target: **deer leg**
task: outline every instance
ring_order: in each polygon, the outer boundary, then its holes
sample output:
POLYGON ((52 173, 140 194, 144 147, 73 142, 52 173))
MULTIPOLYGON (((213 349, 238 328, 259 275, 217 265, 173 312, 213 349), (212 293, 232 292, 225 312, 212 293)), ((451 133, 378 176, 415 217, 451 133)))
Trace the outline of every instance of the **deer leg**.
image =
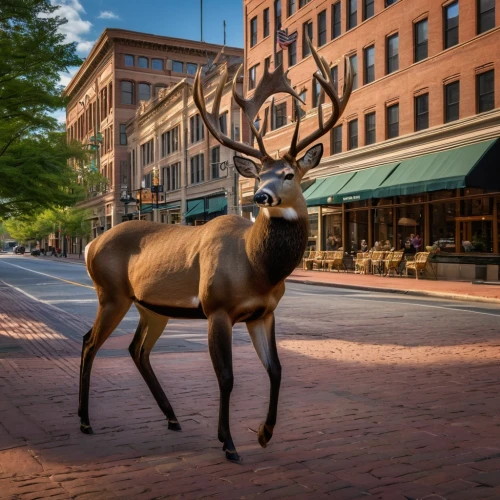
POLYGON ((275 321, 274 314, 272 313, 263 318, 255 321, 247 322, 247 327, 255 349, 261 361, 266 369, 270 379, 270 399, 267 417, 265 422, 260 425, 258 432, 258 439, 259 443, 262 447, 266 447, 272 436, 277 417, 277 411, 281 378, 281 367, 278 355, 275 338, 275 321))
POLYGON ((177 420, 173 409, 158 380, 154 372, 150 363, 150 353, 155 344, 163 332, 169 319, 154 313, 147 312, 142 308, 138 307, 141 318, 133 340, 129 347, 129 351, 138 369, 149 388, 159 407, 168 419, 168 428, 171 430, 181 431, 181 427, 177 420))
POLYGON ((120 301, 116 300, 99 304, 96 319, 92 328, 83 338, 80 373, 79 407, 78 412, 80 419, 80 430, 86 434, 92 434, 93 432, 89 419, 88 408, 90 381, 90 377, 93 361, 98 351, 102 345, 115 329, 124 317, 130 307, 131 303, 130 299, 126 298, 120 298, 120 301))
POLYGON ((233 461, 239 461, 240 459, 233 442, 230 431, 229 418, 229 410, 230 396, 233 386, 232 349, 232 323, 226 313, 218 312, 208 317, 208 342, 209 350, 214 369, 218 380, 220 392, 219 420, 218 427, 218 440, 223 443, 223 449, 226 453, 226 458, 233 461))

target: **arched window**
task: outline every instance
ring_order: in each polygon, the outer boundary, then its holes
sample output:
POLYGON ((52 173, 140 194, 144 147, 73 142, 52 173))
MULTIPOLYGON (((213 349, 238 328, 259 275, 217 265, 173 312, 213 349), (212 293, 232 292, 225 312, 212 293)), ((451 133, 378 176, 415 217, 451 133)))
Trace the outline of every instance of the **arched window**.
POLYGON ((121 103, 124 104, 134 104, 134 86, 133 82, 129 81, 122 81, 121 84, 121 103))
POLYGON ((149 66, 149 61, 147 57, 139 56, 138 59, 138 67, 143 68, 148 68, 149 66))
POLYGON ((112 112, 111 111, 113 107, 113 86, 112 82, 110 82, 108 88, 108 112, 112 112))
POLYGON ((151 85, 147 83, 139 83, 139 101, 149 101, 151 98, 151 85))

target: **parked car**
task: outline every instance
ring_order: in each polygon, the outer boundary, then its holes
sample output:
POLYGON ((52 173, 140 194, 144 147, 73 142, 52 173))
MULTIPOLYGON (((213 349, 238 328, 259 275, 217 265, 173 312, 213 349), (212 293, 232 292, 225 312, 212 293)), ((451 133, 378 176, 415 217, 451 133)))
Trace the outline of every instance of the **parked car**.
POLYGON ((21 245, 14 247, 14 253, 17 254, 24 254, 25 252, 25 247, 21 245))

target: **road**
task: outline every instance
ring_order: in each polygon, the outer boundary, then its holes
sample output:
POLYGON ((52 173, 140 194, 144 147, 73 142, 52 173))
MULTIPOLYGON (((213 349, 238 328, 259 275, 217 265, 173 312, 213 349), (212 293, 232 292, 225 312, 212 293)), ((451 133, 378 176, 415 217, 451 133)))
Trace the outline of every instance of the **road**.
POLYGON ((276 313, 278 348, 284 370, 278 420, 273 439, 266 449, 259 448, 254 432, 266 413, 269 381, 250 343, 244 325, 235 325, 234 338, 235 385, 231 399, 231 426, 236 445, 243 458, 242 466, 226 463, 217 438, 218 388, 207 351, 206 321, 172 320, 153 351, 152 362, 184 428, 182 433, 167 432, 164 419, 127 352, 138 318, 134 307, 99 352, 91 379, 91 418, 95 436, 81 435, 76 414, 81 337, 93 322, 97 304, 94 289, 83 265, 48 259, 7 255, 0 257, 0 498, 145 498, 285 498, 388 499, 444 498, 448 500, 500 498, 499 360, 500 356, 499 306, 305 285, 290 283, 276 313))

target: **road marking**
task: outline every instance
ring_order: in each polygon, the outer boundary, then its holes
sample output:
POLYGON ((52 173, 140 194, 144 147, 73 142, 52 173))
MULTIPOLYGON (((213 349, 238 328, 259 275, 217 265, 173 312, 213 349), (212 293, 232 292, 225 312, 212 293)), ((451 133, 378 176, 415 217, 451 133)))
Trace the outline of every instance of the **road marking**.
POLYGON ((87 288, 94 290, 94 287, 69 280, 64 279, 53 276, 49 274, 33 270, 28 268, 10 263, 0 261, 1 263, 29 271, 38 274, 49 277, 53 279, 57 280, 71 284, 87 288))
MULTIPOLYGON (((491 313, 466 309, 466 307, 474 307, 472 306, 465 306, 461 308, 446 306, 441 306, 422 304, 406 301, 401 303, 401 304, 417 306, 417 307, 432 308, 443 309, 449 311, 457 311, 469 313, 479 314, 497 317, 500 317, 500 314, 491 313)), ((287 288, 295 293, 303 295, 316 296, 317 294, 288 287, 287 288)), ((362 301, 371 300, 368 298, 354 297, 350 295, 347 298, 350 300, 357 300, 362 301)), ((383 297, 380 292, 376 294, 383 297)), ((440 300, 446 300, 444 297, 440 300)))

